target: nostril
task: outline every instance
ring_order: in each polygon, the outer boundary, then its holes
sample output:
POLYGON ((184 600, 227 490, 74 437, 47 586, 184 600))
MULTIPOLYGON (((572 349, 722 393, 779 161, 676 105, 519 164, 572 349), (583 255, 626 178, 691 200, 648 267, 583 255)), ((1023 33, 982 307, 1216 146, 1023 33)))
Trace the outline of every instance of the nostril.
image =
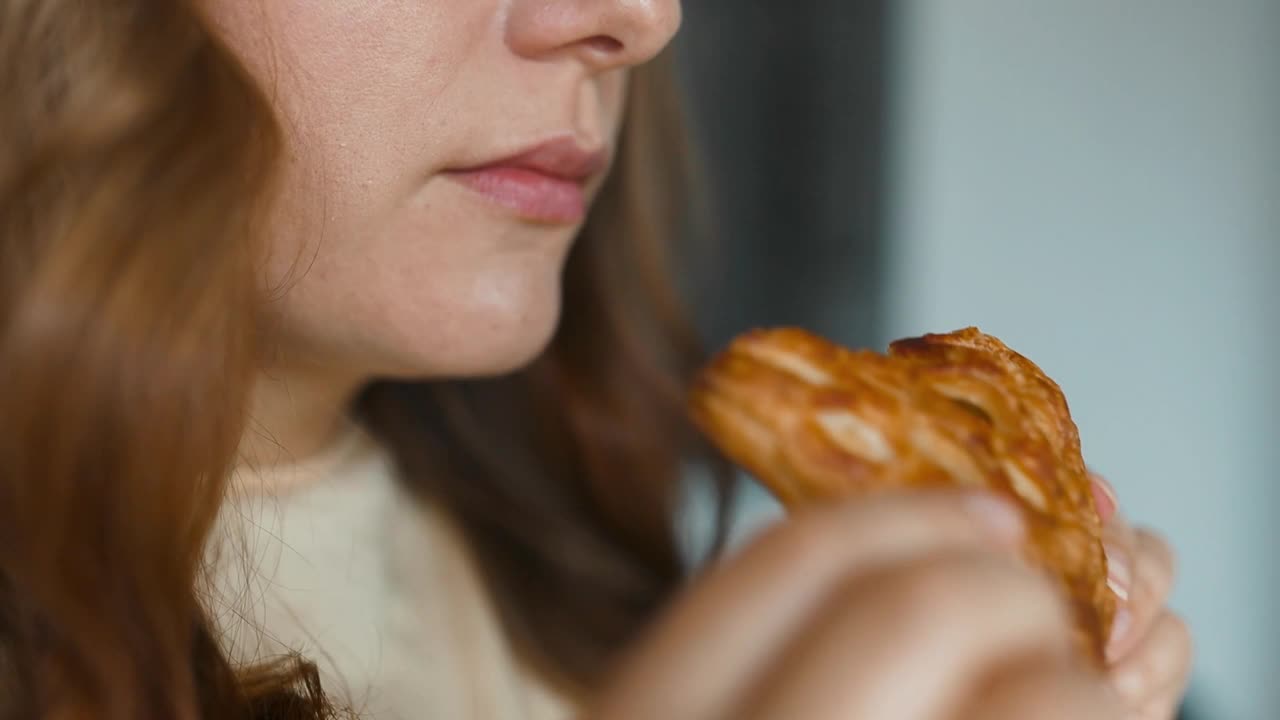
POLYGON ((597 35, 584 40, 584 44, 592 50, 601 54, 605 54, 609 55, 614 54, 622 50, 624 46, 620 41, 613 37, 606 35, 597 35))

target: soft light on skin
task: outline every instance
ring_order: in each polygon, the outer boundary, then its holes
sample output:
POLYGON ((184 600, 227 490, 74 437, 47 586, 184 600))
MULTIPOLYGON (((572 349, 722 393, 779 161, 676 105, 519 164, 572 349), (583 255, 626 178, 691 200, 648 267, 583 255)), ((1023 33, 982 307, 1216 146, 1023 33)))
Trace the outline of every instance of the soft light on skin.
MULTIPOLYGON (((670 41, 680 23, 680 0, 270 0, 201 0, 201 8, 266 90, 285 131, 284 193, 277 207, 264 282, 275 298, 268 310, 282 331, 254 394, 253 428, 246 438, 247 458, 264 442, 298 459, 328 445, 353 394, 374 377, 427 378, 501 374, 531 361, 549 342, 560 313, 560 276, 578 226, 523 220, 444 175, 445 171, 501 159, 551 139, 571 137, 583 148, 612 148, 622 121, 628 69, 653 57, 670 41)), ((603 173, 587 181, 588 198, 602 185, 603 173)))

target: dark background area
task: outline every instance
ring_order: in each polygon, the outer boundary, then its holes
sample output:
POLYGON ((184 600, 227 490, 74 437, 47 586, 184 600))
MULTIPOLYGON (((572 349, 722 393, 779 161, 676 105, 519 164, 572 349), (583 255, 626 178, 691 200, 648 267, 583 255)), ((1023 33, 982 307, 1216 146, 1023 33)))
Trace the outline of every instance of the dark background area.
POLYGON ((876 336, 882 295, 877 279, 883 237, 886 44, 887 2, 879 1, 816 0, 786 4, 768 0, 710 0, 685 4, 686 22, 678 47, 692 115, 692 131, 705 166, 718 253, 715 290, 698 297, 698 320, 715 346, 752 325, 803 324, 842 341, 861 344, 876 336))

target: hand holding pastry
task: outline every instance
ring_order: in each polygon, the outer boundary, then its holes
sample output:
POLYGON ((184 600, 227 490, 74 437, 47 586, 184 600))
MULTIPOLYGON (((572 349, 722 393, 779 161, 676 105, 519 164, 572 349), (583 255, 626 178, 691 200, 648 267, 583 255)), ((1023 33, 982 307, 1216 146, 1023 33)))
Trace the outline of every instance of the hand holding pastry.
POLYGON ((1116 495, 1109 483, 1099 476, 1093 476, 1094 495, 1104 526, 1104 538, 1110 572, 1109 584, 1118 601, 1118 609, 1107 649, 1108 675, 1128 710, 1127 720, 1169 720, 1174 717, 1187 686, 1192 661, 1191 638, 1185 622, 1165 606, 1173 583, 1175 562, 1172 550, 1165 540, 1151 531, 1131 528, 1118 511, 1116 495))
POLYGON ((928 489, 810 505, 755 538, 746 548, 711 568, 679 597, 626 658, 584 717, 593 720, 841 720, 848 718, 892 718, 896 720, 1124 720, 1117 697, 1079 655, 1073 635, 1071 611, 1051 581, 1019 558, 1029 537, 1022 511, 1007 501, 981 491, 928 489))
POLYGON ((679 598, 618 670, 589 716, 620 720, 659 717, 687 720, 816 720, 855 717, 963 720, 1167 718, 1185 683, 1187 651, 1184 626, 1162 609, 1172 567, 1167 547, 1150 534, 1130 532, 1115 516, 1114 495, 1089 477, 1081 457, 1079 439, 1061 391, 1039 368, 998 341, 973 329, 894 343, 888 356, 846 350, 802 330, 749 332, 704 370, 690 397, 694 418, 729 457, 755 474, 792 510, 792 516, 707 573, 679 598))

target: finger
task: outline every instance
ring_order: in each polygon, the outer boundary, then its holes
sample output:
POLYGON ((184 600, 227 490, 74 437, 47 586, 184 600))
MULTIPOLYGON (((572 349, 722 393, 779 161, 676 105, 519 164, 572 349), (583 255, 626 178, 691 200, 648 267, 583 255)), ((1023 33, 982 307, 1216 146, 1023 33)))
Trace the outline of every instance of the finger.
POLYGON ((1119 503, 1113 486, 1100 475, 1090 472, 1091 489, 1098 512, 1103 524, 1104 532, 1103 536, 1108 568, 1108 587, 1122 604, 1128 602, 1132 578, 1134 533, 1119 510, 1119 503))
POLYGON ((760 680, 747 705, 730 715, 734 718, 832 720, 851 718, 890 718, 909 720, 942 717, 962 701, 989 670, 1024 658, 1049 657, 1066 664, 1072 651, 1068 611, 1048 579, 1013 560, 993 555, 949 553, 854 578, 797 637, 760 680))
POLYGON ((1096 473, 1090 472, 1091 488, 1098 514, 1105 525, 1119 510, 1119 504, 1118 497, 1114 488, 1104 477, 1096 473))
POLYGON ((1173 720, 1177 717, 1181 701, 1179 700, 1163 700, 1154 701, 1132 714, 1134 720, 1173 720))
POLYGON ((1130 601, 1133 583, 1133 569, 1135 562, 1135 550, 1136 541, 1132 532, 1127 527, 1113 524, 1104 530, 1103 540, 1108 572, 1107 587, 1123 605, 1130 601))
POLYGON ((1147 530, 1137 530, 1135 536, 1132 557, 1132 579, 1126 600, 1117 611, 1117 616, 1107 650, 1108 659, 1114 662, 1124 657, 1149 631, 1166 604, 1175 576, 1175 558, 1171 547, 1163 538, 1147 530))
POLYGON ((1108 572, 1107 583, 1108 588, 1117 599, 1117 608, 1108 641, 1108 646, 1117 645, 1132 630, 1133 618, 1129 607, 1134 580, 1133 572, 1137 542, 1135 531, 1126 521, 1122 514, 1116 513, 1104 527, 1103 540, 1108 572))
POLYGON ((1186 623, 1179 616, 1164 610, 1142 642, 1110 671, 1111 681, 1117 692, 1128 705, 1136 709, 1155 704, 1167 703, 1171 706, 1176 705, 1185 691, 1192 664, 1192 640, 1186 623))
POLYGON ((967 709, 959 715, 947 716, 956 720, 1025 720, 1030 717, 1039 720, 1119 720, 1126 716, 1116 696, 1104 688, 1097 675, 1077 667, 1065 667, 1053 662, 1026 663, 998 677, 966 704, 967 709))
POLYGON ((799 512, 791 519, 765 532, 736 558, 712 570, 656 627, 619 674, 621 684, 608 697, 619 699, 615 707, 605 708, 600 717, 637 718, 668 717, 695 718, 711 717, 751 686, 770 658, 825 600, 852 575, 933 553, 960 548, 1016 553, 1024 531, 1019 514, 1009 505, 990 496, 943 492, 890 496, 799 512))

